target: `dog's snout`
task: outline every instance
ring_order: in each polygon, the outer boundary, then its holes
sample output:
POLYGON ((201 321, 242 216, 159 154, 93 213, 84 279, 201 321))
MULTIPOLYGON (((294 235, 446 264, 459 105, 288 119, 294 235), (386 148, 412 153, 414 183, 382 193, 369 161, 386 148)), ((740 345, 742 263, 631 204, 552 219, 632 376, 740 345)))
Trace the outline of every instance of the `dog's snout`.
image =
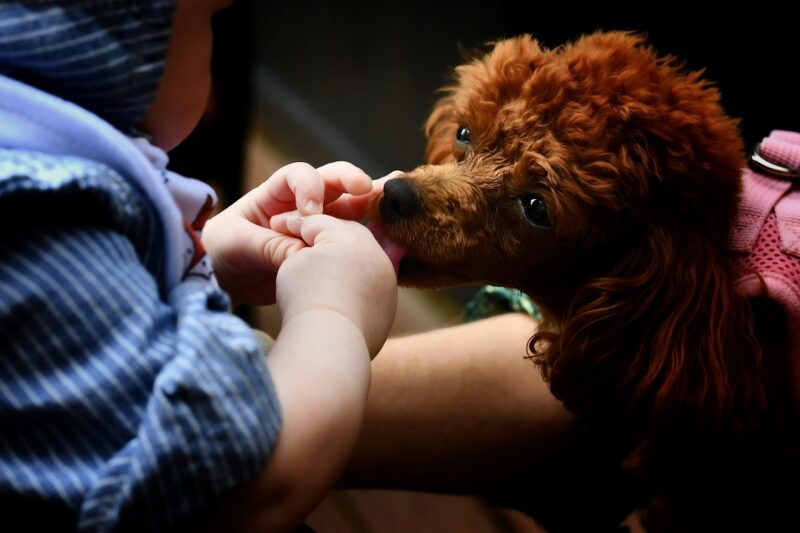
POLYGON ((419 191, 412 179, 406 178, 395 178, 387 181, 384 186, 383 196, 381 199, 379 207, 381 215, 385 221, 390 223, 414 217, 422 212, 422 205, 419 191))

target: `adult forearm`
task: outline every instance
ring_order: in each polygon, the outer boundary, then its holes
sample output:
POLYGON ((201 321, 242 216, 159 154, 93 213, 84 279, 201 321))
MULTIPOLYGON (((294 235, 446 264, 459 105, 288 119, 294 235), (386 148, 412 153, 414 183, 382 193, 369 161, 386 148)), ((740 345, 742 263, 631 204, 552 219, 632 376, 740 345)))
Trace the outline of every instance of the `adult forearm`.
POLYGON ((467 492, 484 492, 530 481, 531 472, 548 468, 562 458, 563 444, 574 439, 577 421, 551 394, 538 369, 525 357, 527 341, 534 332, 535 322, 522 314, 510 314, 474 323, 388 341, 373 363, 373 380, 364 423, 356 450, 341 482, 341 486, 386 487, 467 492))

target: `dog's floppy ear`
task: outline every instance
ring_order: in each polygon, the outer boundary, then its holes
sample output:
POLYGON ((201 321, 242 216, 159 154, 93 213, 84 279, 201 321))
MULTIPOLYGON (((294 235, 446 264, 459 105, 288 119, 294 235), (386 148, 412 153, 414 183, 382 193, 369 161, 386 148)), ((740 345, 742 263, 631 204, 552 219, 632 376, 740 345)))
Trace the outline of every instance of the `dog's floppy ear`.
POLYGON ((581 70, 580 77, 623 87, 630 97, 604 109, 604 126, 619 143, 608 150, 619 155, 609 162, 618 172, 618 184, 611 198, 623 203, 632 223, 609 247, 618 246, 618 252, 609 251, 602 275, 587 275, 561 318, 561 331, 535 335, 531 345, 536 360, 542 362, 555 394, 578 411, 595 411, 633 421, 637 426, 663 429, 685 424, 741 427, 756 419, 765 406, 766 377, 761 349, 755 338, 750 303, 734 289, 732 266, 723 255, 730 224, 736 213, 742 161, 737 122, 726 115, 719 102, 719 92, 696 72, 686 73, 672 58, 660 58, 635 36, 615 33, 590 36, 565 52, 581 70), (624 64, 612 79, 607 79, 608 64, 624 64))
POLYGON ((639 427, 670 428, 676 424, 725 425, 734 431, 743 424, 749 425, 765 407, 764 376, 761 352, 753 331, 751 311, 748 302, 735 291, 731 278, 732 274, 717 246, 711 245, 706 235, 678 220, 669 220, 654 224, 640 236, 641 242, 616 264, 608 276, 592 279, 583 285, 565 315, 562 331, 539 333, 530 341, 535 360, 541 363, 555 395, 575 410, 631 420, 639 427))

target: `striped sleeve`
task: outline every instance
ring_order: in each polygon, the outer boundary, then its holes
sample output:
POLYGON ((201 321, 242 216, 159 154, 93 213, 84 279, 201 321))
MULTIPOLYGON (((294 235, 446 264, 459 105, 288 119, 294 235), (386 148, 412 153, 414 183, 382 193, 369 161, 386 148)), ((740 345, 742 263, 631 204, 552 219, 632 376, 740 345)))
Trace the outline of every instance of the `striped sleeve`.
POLYGON ((41 502, 40 509, 67 508, 74 523, 63 527, 89 531, 169 529, 172 523, 259 474, 275 442, 281 423, 279 405, 259 346, 248 326, 228 312, 228 298, 218 289, 205 285, 180 285, 165 302, 129 240, 115 230, 70 225, 18 231, 3 230, 0 242, 0 508, 9 509, 17 502, 41 502))

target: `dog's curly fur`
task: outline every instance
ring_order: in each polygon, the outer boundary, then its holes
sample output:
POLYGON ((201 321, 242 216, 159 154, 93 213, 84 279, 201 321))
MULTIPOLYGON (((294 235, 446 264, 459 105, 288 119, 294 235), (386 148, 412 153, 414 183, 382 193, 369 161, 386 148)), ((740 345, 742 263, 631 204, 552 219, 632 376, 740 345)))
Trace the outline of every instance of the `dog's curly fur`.
POLYGON ((796 425, 782 344, 781 314, 764 302, 748 302, 734 290, 735 269, 724 248, 737 208, 744 155, 737 121, 724 114, 718 91, 697 72, 686 72, 675 58, 659 56, 636 34, 613 32, 592 34, 554 50, 543 49, 530 35, 497 42, 488 54, 456 68, 456 84, 446 89, 426 124, 428 164, 408 173, 399 200, 386 193, 380 208, 385 233, 410 248, 400 267, 400 282, 427 287, 487 282, 520 288, 536 299, 546 318, 528 347, 555 394, 567 407, 619 434, 631 450, 625 465, 636 472, 648 499, 645 522, 650 530, 686 530, 733 525, 778 523, 786 518, 779 510, 797 496, 796 425), (525 202, 544 202, 548 223, 539 225, 526 218, 525 202), (788 492, 770 489, 778 472, 794 486, 788 492))

